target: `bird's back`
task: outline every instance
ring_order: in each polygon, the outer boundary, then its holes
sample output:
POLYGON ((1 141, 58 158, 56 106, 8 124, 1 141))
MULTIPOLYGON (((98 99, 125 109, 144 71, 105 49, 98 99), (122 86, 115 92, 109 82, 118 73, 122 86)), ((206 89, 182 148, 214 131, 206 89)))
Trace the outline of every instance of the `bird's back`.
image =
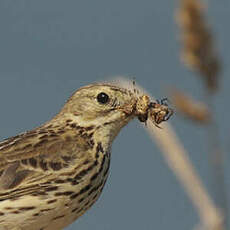
POLYGON ((108 175, 110 160, 110 154, 108 150, 103 147, 102 143, 94 143, 93 138, 94 131, 93 127, 81 127, 68 121, 65 127, 55 127, 48 126, 40 128, 34 130, 6 140, 0 143, 0 230, 13 229, 17 230, 21 229, 26 230, 56 230, 61 229, 71 223, 84 213, 98 198, 106 181, 108 175))

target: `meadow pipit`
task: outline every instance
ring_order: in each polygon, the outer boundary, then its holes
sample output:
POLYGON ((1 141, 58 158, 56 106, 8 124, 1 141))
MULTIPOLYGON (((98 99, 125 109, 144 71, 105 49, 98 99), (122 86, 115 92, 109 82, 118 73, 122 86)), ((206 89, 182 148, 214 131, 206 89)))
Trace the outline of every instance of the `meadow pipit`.
POLYGON ((0 143, 0 230, 59 230, 70 224, 91 207, 98 198, 106 181, 109 172, 111 143, 122 127, 135 117, 138 117, 140 121, 145 122, 148 118, 157 124, 168 119, 171 115, 171 110, 164 104, 150 102, 148 95, 139 96, 134 92, 111 84, 93 84, 77 90, 69 99, 58 114, 48 122, 35 129, 5 140, 0 143))

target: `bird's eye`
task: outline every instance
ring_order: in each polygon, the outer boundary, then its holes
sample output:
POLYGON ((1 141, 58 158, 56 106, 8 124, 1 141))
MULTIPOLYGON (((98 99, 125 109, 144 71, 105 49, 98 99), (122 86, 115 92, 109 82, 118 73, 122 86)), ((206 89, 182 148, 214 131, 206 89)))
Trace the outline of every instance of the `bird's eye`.
POLYGON ((97 101, 102 104, 106 104, 109 100, 109 97, 106 93, 102 92, 98 94, 97 97, 97 101))

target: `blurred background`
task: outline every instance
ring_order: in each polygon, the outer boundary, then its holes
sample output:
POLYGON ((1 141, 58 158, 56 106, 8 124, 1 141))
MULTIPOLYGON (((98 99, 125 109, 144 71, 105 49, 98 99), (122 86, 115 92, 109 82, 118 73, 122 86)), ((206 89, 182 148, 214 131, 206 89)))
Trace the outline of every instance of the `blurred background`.
MULTIPOLYGON (((101 80, 107 80, 116 75, 121 75, 131 79, 135 78, 138 83, 159 99, 168 96, 168 87, 174 86, 193 95, 198 101, 204 98, 203 85, 199 78, 182 64, 180 60, 180 47, 179 30, 175 20, 175 11, 178 5, 178 1, 146 0, 118 0, 114 1, 106 0, 91 1, 87 0, 69 1, 51 0, 30 1, 0 0, 0 102, 1 108, 0 127, 0 138, 3 139, 33 128, 48 120, 57 113, 70 95, 81 86, 101 80)), ((137 230, 142 229, 150 230, 155 229, 193 229, 200 222, 197 214, 190 201, 174 175, 165 163, 160 151, 152 141, 139 122, 135 120, 121 131, 113 146, 110 176, 101 197, 93 207, 66 230, 79 229, 83 230, 98 229, 106 230, 125 229, 137 230)), ((215 114, 220 129, 221 145, 225 149, 224 160, 225 180, 227 187, 227 196, 230 191, 230 170, 228 166, 230 161, 228 152, 230 148, 229 121, 230 50, 229 46, 230 34, 229 26, 230 14, 230 0, 207 0, 208 9, 206 17, 215 37, 216 44, 222 63, 222 69, 219 89, 214 100, 214 108, 210 112, 215 114)), ((176 114, 170 121, 189 153, 189 156, 213 198, 215 199, 212 176, 209 163, 207 130, 204 126, 195 124, 188 121, 176 114)))

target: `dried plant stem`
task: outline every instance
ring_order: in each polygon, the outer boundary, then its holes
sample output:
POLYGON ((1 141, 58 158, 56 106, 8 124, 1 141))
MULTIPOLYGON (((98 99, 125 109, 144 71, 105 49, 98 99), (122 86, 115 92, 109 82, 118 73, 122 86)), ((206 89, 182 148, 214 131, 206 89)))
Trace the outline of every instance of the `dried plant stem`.
POLYGON ((199 101, 195 100, 190 96, 186 93, 179 90, 175 88, 172 88, 170 91, 170 96, 173 103, 175 107, 176 111, 183 115, 185 117, 191 120, 200 124, 208 124, 211 118, 211 113, 209 109, 206 104, 199 101))
MULTIPOLYGON (((217 208, 209 195, 197 173, 195 169, 189 159, 188 154, 179 140, 176 134, 168 123, 162 125, 163 129, 156 128, 154 124, 150 121, 148 121, 146 126, 151 138, 155 141, 158 146, 162 151, 162 153, 168 165, 174 173, 180 182, 187 193, 197 211, 198 214, 201 220, 202 225, 206 228, 210 230, 223 230, 223 217, 221 213, 217 208)), ((117 80, 122 87, 132 88, 130 82, 123 78, 117 80)), ((144 89, 136 85, 136 89, 140 92, 149 95, 144 89)))
MULTIPOLYGON (((181 29, 181 39, 183 47, 182 52, 182 58, 189 68, 199 72, 201 76, 205 81, 204 89, 206 94, 206 101, 209 106, 209 110, 213 112, 213 93, 217 91, 220 72, 221 62, 216 51, 214 37, 205 19, 205 11, 204 2, 200 0, 180 0, 180 6, 177 15, 178 23, 181 29)), ((218 204, 222 209, 223 214, 225 218, 223 224, 226 225, 228 214, 226 188, 224 178, 223 155, 222 151, 221 151, 217 125, 214 116, 210 117, 207 131, 207 135, 209 140, 210 152, 212 174, 213 189, 215 192, 216 200, 218 204)))
MULTIPOLYGON (((229 214, 228 207, 228 198, 226 192, 227 191, 225 182, 224 163, 224 154, 220 144, 220 140, 218 126, 214 116, 212 116, 212 117, 207 128, 207 135, 209 143, 210 161, 213 176, 212 177, 213 189, 215 192, 216 200, 218 204, 221 208, 225 218, 224 217, 225 226, 228 226, 228 212, 229 214)), ((213 98, 207 90, 206 92, 206 101, 210 109, 210 110, 214 111, 213 104, 213 98)))
POLYGON ((206 22, 204 12, 205 8, 203 2, 199 0, 180 0, 180 7, 177 14, 178 23, 182 31, 181 35, 181 39, 183 47, 181 56, 183 61, 190 69, 198 71, 201 75, 204 80, 206 89, 207 88, 211 94, 217 91, 218 85, 218 75, 220 71, 220 61, 215 48, 212 34, 209 27, 206 22))
POLYGON ((189 196, 193 203, 200 217, 201 221, 208 229, 213 230, 217 230, 223 229, 222 224, 223 219, 221 214, 214 204, 201 181, 189 159, 188 154, 178 139, 172 128, 167 124, 164 125, 162 130, 156 129, 150 122, 146 125, 151 137, 155 140, 158 146, 162 151, 162 153, 168 165, 173 171, 179 180, 189 196))

